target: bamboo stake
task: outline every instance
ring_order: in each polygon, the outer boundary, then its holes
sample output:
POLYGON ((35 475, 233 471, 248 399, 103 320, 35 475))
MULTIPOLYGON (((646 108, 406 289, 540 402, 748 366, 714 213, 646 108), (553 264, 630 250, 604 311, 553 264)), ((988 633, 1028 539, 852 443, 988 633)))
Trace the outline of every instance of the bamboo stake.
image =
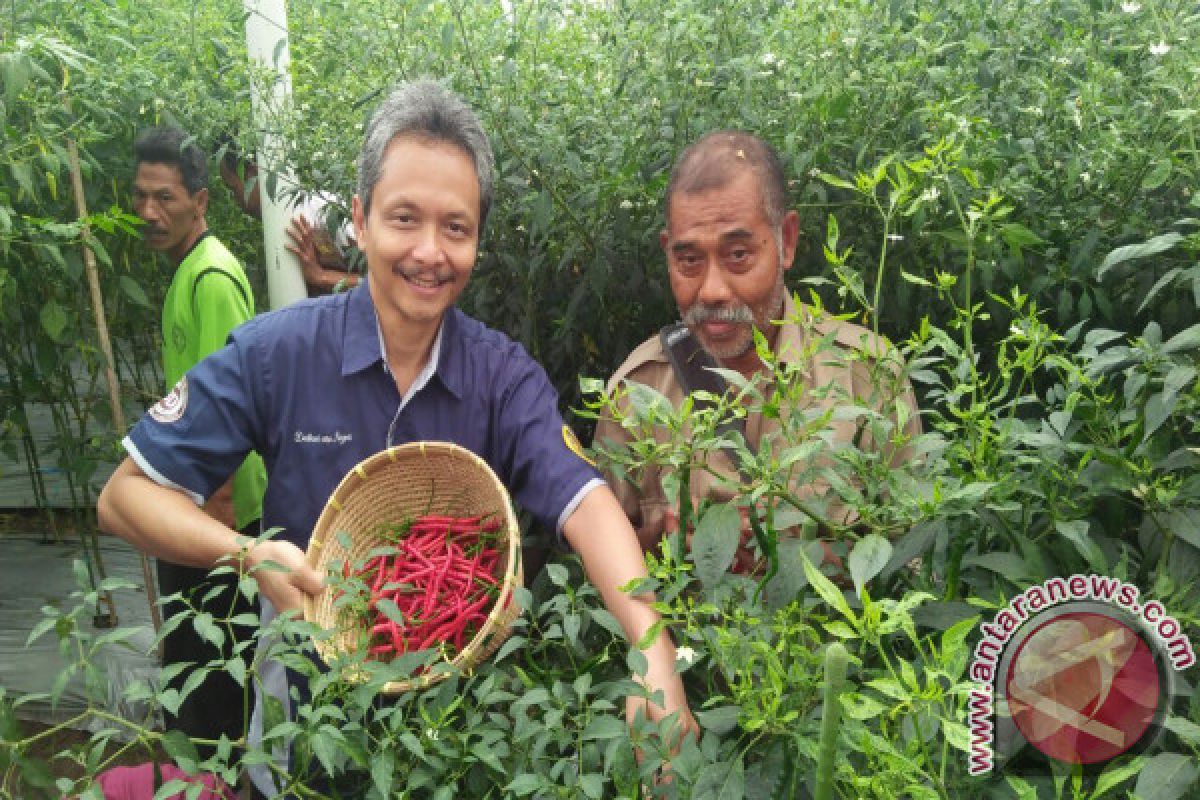
MULTIPOLYGON (((125 421, 121 405, 119 385, 94 254, 85 242, 82 248, 85 267, 100 347, 105 361, 105 371, 114 430, 122 433, 125 429, 125 421)), ((67 147, 72 185, 79 220, 86 220, 87 211, 77 146, 73 137, 67 139, 67 147)), ((139 552, 147 598, 156 635, 161 628, 161 619, 157 601, 157 593, 148 558, 139 552)), ((110 593, 104 592, 104 600, 109 609, 111 623, 115 626, 117 619, 116 609, 110 593)), ((98 566, 103 574, 99 551, 97 546, 96 557, 98 566)), ((85 222, 82 238, 86 239, 90 234, 85 222)))

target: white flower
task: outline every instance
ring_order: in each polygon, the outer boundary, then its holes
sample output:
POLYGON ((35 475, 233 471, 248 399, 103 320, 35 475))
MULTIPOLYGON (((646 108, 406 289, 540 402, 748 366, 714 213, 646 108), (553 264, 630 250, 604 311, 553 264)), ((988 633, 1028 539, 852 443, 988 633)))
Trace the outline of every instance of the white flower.
POLYGON ((761 57, 761 62, 763 65, 770 66, 776 64, 777 62, 776 56, 772 53, 768 52, 761 57))
POLYGON ((1121 5, 1121 9, 1124 13, 1131 14, 1137 13, 1141 8, 1141 4, 1137 2, 1123 2, 1121 5))
POLYGON ((633 208, 633 204, 630 200, 626 199, 619 202, 619 207, 627 210, 633 208))
POLYGON ((1092 177, 1088 171, 1084 171, 1079 176, 1081 180, 1084 184, 1090 183, 1092 177))
POLYGON ((430 740, 434 741, 438 740, 439 736, 439 731, 434 728, 427 728, 425 732, 426 737, 430 740))
POLYGON ((696 656, 695 650, 691 647, 686 645, 676 648, 676 659, 690 665, 695 662, 696 656))
POLYGON ((809 170, 808 174, 810 178, 819 178, 821 173, 820 174, 820 170, 814 167, 809 170))
POLYGON ((887 237, 888 240, 894 242, 902 241, 904 238, 904 236, 899 234, 888 234, 887 237))
POLYGON ((936 186, 932 186, 922 192, 919 198, 923 201, 932 202, 937 200, 940 195, 940 191, 936 186))
POLYGON ((1163 55, 1170 51, 1171 47, 1165 41, 1161 41, 1156 44, 1150 46, 1149 51, 1152 55, 1159 56, 1163 55))

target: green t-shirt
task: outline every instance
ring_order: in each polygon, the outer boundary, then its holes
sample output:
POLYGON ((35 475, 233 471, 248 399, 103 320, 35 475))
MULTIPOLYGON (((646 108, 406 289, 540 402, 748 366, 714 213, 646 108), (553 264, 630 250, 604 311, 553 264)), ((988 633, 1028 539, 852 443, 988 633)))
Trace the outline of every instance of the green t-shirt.
MULTIPOLYGON (((165 299, 162 318, 163 364, 168 392, 191 367, 208 355, 224 346, 230 331, 254 316, 254 301, 249 283, 239 262, 215 236, 206 233, 189 252, 175 273, 165 299)), ((240 529, 261 517, 262 499, 266 484, 265 467, 258 453, 251 453, 234 475, 233 501, 236 526, 240 529)))

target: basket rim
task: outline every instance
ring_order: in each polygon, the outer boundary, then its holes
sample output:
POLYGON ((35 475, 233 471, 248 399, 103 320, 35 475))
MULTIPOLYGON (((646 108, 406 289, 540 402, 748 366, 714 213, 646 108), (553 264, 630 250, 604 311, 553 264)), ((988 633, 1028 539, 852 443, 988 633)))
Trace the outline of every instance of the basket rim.
MULTIPOLYGON (((305 554, 306 562, 325 577, 325 553, 334 535, 334 521, 352 500, 356 492, 367 484, 375 474, 391 468, 402 461, 434 455, 446 455, 469 462, 487 476, 503 503, 504 530, 507 538, 508 562, 498 595, 484 623, 468 643, 447 663, 462 671, 469 671, 487 655, 482 649, 498 636, 501 641, 507 637, 512 623, 521 612, 513 591, 524 583, 520 547, 520 529, 508 490, 488 464, 475 453, 455 443, 440 441, 418 441, 386 448, 362 460, 346 473, 328 498, 314 527, 305 554)), ((394 694, 431 685, 444 679, 456 670, 432 670, 413 680, 388 682, 380 690, 386 694, 394 694)), ((303 601, 303 619, 326 629, 318 617, 318 598, 305 594, 303 601)), ((342 651, 331 639, 314 641, 320 657, 327 661, 342 651)))

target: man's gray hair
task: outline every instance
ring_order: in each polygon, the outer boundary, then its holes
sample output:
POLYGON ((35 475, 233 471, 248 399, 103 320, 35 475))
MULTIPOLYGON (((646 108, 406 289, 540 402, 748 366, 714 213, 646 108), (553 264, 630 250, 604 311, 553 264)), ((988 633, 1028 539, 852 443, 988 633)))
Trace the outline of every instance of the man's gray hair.
POLYGON ((423 79, 414 82, 399 84, 375 110, 368 123, 360 156, 357 191, 363 206, 364 215, 369 213, 373 190, 381 177, 384 155, 391 142, 398 137, 407 135, 452 144, 460 148, 473 162, 480 190, 480 232, 484 229, 493 198, 493 156, 489 141, 475 112, 454 93, 434 80, 423 79))

